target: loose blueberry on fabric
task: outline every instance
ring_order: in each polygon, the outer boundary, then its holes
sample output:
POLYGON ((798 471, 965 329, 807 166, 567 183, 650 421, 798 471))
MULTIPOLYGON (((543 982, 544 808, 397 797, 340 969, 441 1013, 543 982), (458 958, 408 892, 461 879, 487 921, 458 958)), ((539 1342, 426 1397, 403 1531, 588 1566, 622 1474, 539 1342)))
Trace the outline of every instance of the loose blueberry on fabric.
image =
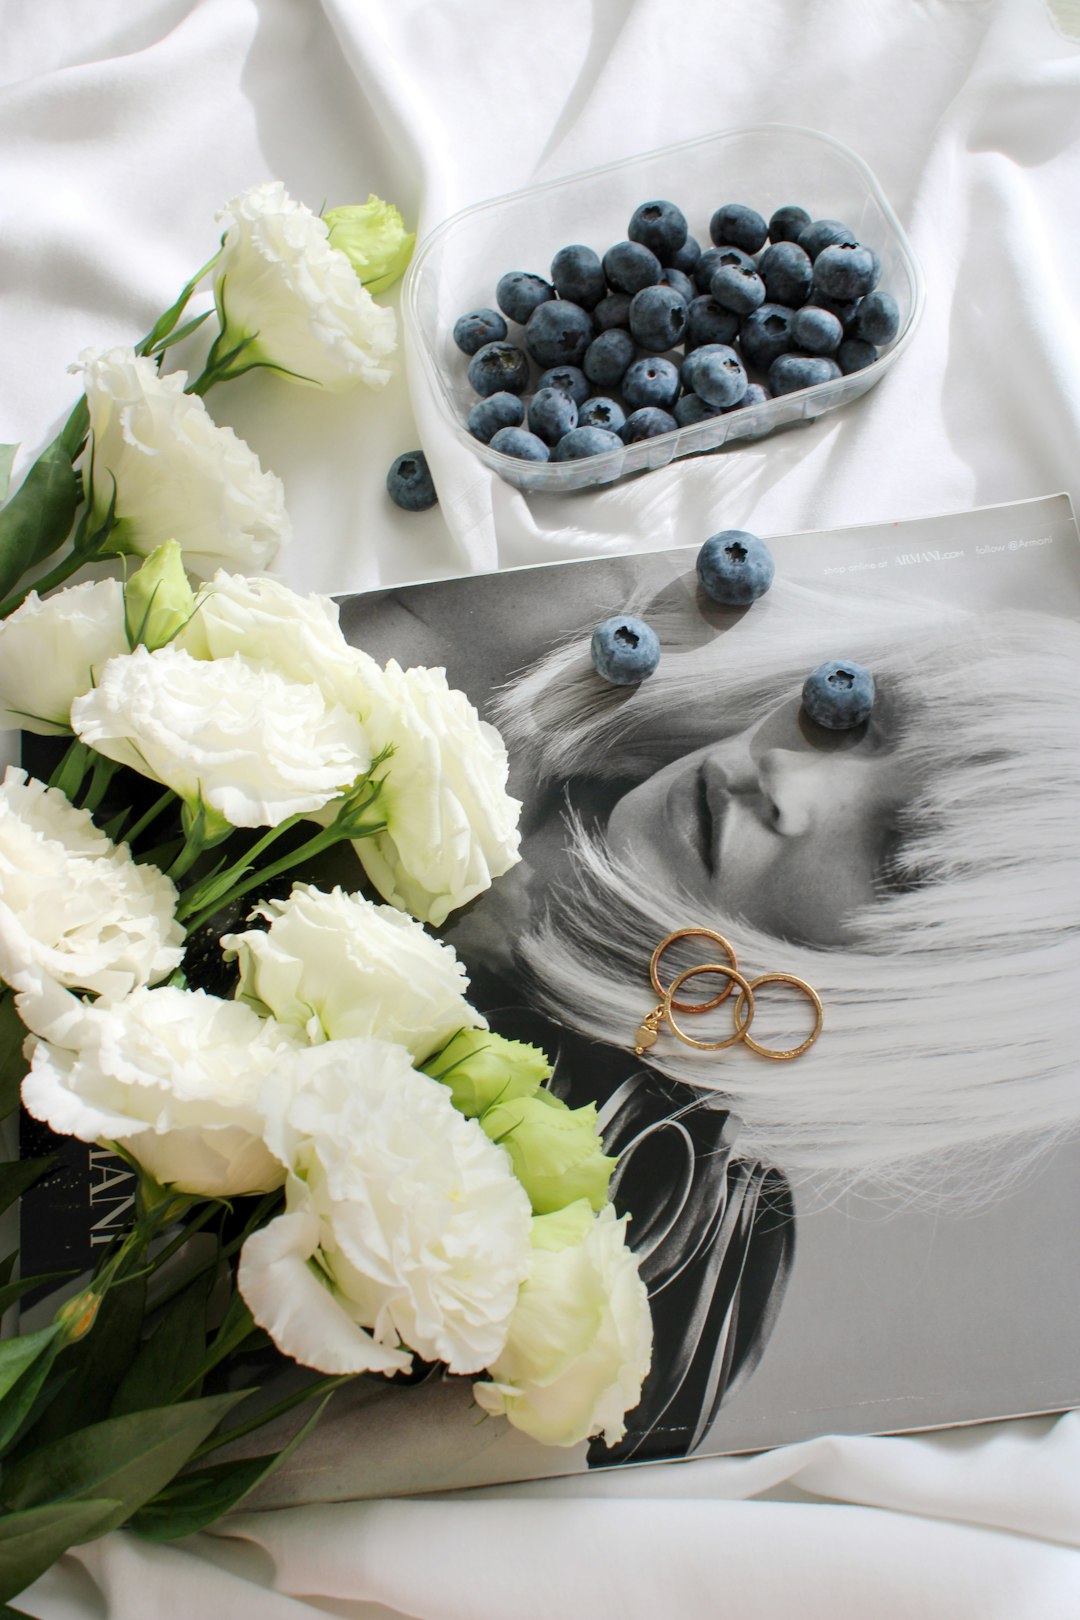
POLYGON ((718 532, 705 541, 698 554, 696 566, 698 578, 705 593, 714 601, 727 606, 744 607, 764 595, 774 579, 775 565, 767 545, 752 532, 736 529, 729 529, 718 532))
POLYGON ((591 657, 594 669, 602 678, 615 685, 635 685, 653 673, 659 663, 660 647, 656 634, 644 620, 630 615, 609 617, 596 627, 591 638, 591 657))
POLYGON ((874 684, 871 672, 860 664, 851 661, 829 660, 815 668, 807 677, 802 690, 802 706, 809 718, 817 724, 831 730, 848 730, 864 723, 871 715, 874 698, 874 684))
POLYGON ((387 474, 386 485, 390 497, 399 508, 409 511, 419 511, 428 509, 437 503, 437 495, 423 450, 416 449, 404 453, 396 457, 387 474))

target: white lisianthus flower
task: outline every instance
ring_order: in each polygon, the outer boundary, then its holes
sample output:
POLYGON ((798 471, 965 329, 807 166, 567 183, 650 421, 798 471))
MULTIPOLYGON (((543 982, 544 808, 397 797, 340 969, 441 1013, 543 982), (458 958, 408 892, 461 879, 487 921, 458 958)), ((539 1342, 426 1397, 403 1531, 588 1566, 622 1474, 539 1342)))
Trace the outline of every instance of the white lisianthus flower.
POLYGON ((408 1370, 411 1350, 458 1373, 477 1370, 494 1360, 502 1347, 530 1257, 529 1205, 505 1154, 454 1108, 447 1089, 412 1069, 405 1049, 383 1041, 354 1039, 308 1048, 280 1064, 261 1091, 266 1141, 288 1168, 286 1213, 249 1237, 242 1251, 237 1284, 254 1317, 286 1355, 327 1373, 408 1370))
POLYGON ((463 693, 448 686, 444 670, 419 667, 404 671, 391 659, 364 722, 374 754, 389 745, 393 749, 376 809, 387 831, 356 841, 354 848, 371 881, 386 900, 439 927, 450 911, 466 904, 519 860, 519 802, 507 794, 508 755, 498 730, 480 718, 463 693))
POLYGON ((318 685, 328 703, 338 702, 361 717, 371 705, 367 693, 381 681, 382 671, 373 659, 349 645, 340 629, 338 605, 329 597, 313 593, 303 597, 280 582, 264 576, 249 578, 220 570, 197 593, 194 612, 173 642, 200 660, 218 659, 235 654, 266 664, 291 679, 318 685))
POLYGON ((256 455, 230 428, 216 425, 199 397, 185 393, 186 373, 159 374, 154 361, 125 347, 102 351, 84 350, 79 364, 90 413, 90 438, 87 453, 92 474, 94 517, 103 520, 115 493, 115 524, 107 542, 113 548, 145 556, 172 538, 181 544, 187 569, 200 578, 217 568, 240 565, 256 570, 268 567, 291 532, 280 479, 263 470, 256 455))
POLYGON ((625 1244, 627 1217, 617 1218, 610 1204, 595 1217, 584 1199, 556 1213, 534 1218, 532 1264, 521 1291, 504 1350, 487 1368, 492 1381, 476 1383, 473 1393, 478 1403, 492 1415, 505 1415, 513 1425, 543 1443, 569 1447, 599 1433, 610 1446, 625 1435, 625 1414, 639 1403, 642 1385, 651 1363, 652 1329, 647 1296, 634 1257, 625 1244))
POLYGON ((221 1198, 265 1191, 280 1185, 285 1172, 264 1143, 257 1095, 266 1077, 294 1046, 294 1036, 237 1002, 174 987, 137 990, 120 1002, 87 1004, 52 985, 17 997, 18 1012, 34 1037, 28 1044, 32 1064, 21 1088, 26 1110, 58 1132, 90 1142, 113 1141, 126 1148, 158 1181, 188 1192, 221 1198))
POLYGON ((114 999, 167 976, 180 964, 184 934, 175 918, 176 892, 170 880, 151 865, 134 863, 125 845, 116 845, 95 826, 88 812, 74 807, 63 793, 27 776, 23 770, 9 766, 0 789, 0 979, 17 988, 30 988, 47 981, 114 999))
POLYGON ((97 687, 72 703, 72 726, 77 736, 97 751, 173 789, 194 813, 200 805, 233 827, 275 826, 291 815, 317 811, 355 782, 371 763, 369 749, 359 721, 339 707, 328 707, 316 686, 293 681, 238 656, 203 663, 172 645, 151 652, 141 647, 104 665, 97 687))
POLYGON ((358 278, 347 256, 330 245, 329 230, 323 220, 288 195, 283 184, 276 181, 254 186, 231 200, 217 217, 228 222, 221 252, 214 271, 214 289, 223 333, 214 347, 224 355, 244 343, 234 365, 237 371, 264 364, 296 379, 339 391, 363 382, 376 387, 385 384, 391 374, 383 363, 396 346, 396 320, 392 310, 378 305, 358 278))
POLYGON ((421 1064, 462 1028, 486 1028, 485 1020, 464 1000, 469 981, 453 949, 430 936, 420 923, 391 906, 382 906, 337 888, 327 894, 310 885, 295 884, 289 897, 260 904, 253 913, 270 923, 269 929, 225 935, 220 942, 225 953, 239 961, 240 981, 236 994, 258 1012, 269 1012, 279 1021, 302 1030, 311 1043, 370 1035, 402 1046, 421 1064))
POLYGON ((44 736, 69 733, 71 700, 92 688, 98 671, 109 658, 128 652, 122 584, 112 579, 70 586, 43 600, 32 590, 18 609, 0 624, 0 728, 21 728, 44 736))

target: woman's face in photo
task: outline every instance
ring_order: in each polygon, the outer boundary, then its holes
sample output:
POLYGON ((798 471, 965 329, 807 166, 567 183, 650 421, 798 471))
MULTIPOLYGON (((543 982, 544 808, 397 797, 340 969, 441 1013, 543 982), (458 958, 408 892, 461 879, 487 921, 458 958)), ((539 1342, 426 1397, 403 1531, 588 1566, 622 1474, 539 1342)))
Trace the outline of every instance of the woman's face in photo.
POLYGON ((875 881, 887 853, 894 814, 911 794, 899 758, 863 727, 848 733, 828 733, 804 718, 799 698, 792 696, 756 725, 679 758, 627 793, 617 802, 608 822, 608 846, 672 892, 681 891, 701 902, 702 915, 738 916, 760 930, 809 944, 842 946, 854 937, 850 918, 875 896, 875 881))

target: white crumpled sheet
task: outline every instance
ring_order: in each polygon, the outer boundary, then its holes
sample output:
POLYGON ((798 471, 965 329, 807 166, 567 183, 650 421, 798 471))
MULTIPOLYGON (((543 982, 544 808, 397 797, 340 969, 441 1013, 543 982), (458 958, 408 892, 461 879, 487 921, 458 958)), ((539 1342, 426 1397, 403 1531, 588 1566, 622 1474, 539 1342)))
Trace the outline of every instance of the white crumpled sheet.
MULTIPOLYGON (((794 433, 584 496, 528 500, 495 479, 441 426, 408 354, 387 391, 332 400, 256 374, 210 396, 214 415, 233 424, 284 479, 297 538, 281 569, 293 585, 333 592, 553 559, 693 543, 723 523, 769 533, 930 513, 1080 488, 1080 0, 520 0, 71 0, 45 6, 10 0, 0 6, 0 355, 0 439, 35 449, 52 433, 75 393, 65 369, 84 346, 134 341, 214 247, 214 210, 247 184, 274 177, 314 207, 384 195, 425 233, 456 209, 512 189, 722 128, 771 120, 814 126, 843 140, 868 161, 900 216, 926 272, 928 305, 914 346, 867 398, 794 433), (384 495, 391 457, 420 443, 428 452, 442 501, 432 513, 402 515, 384 495)), ((492 1490, 457 1498, 348 1504, 245 1515, 184 1544, 156 1548, 119 1533, 67 1557, 19 1602, 36 1617, 210 1617, 501 1620, 753 1616, 758 1620, 1075 1620, 1080 1611, 1080 1420, 1070 1415, 906 1439, 822 1439, 772 1454, 492 1490)))

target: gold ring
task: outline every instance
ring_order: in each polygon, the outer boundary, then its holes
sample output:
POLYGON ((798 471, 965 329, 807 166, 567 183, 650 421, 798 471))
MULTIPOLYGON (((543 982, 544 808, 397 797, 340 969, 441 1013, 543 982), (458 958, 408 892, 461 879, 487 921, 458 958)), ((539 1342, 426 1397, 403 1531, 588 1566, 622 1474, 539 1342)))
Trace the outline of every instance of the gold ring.
MULTIPOLYGON (((753 985, 733 967, 716 963, 707 963, 694 966, 677 975, 668 991, 664 993, 664 1016, 673 1034, 686 1044, 696 1049, 714 1051, 724 1049, 748 1038, 746 1034, 754 1017, 754 1002, 753 985), (732 987, 740 986, 739 998, 735 1008, 736 1030, 732 1036, 720 1042, 702 1042, 689 1037, 675 1022, 671 1009, 680 1004, 675 1001, 675 993, 687 979, 703 973, 720 973, 729 979, 732 987), (747 1009, 745 1019, 739 1022, 743 1009, 747 1009)), ((703 1010, 704 1004, 694 1006, 695 1011, 703 1010)))
MULTIPOLYGON (((815 1007, 815 1023, 812 1032, 801 1044, 793 1048, 781 1050, 768 1048, 760 1044, 748 1035, 743 1036, 745 1043, 752 1051, 765 1058, 777 1061, 784 1061, 796 1058, 808 1049, 818 1037, 823 1026, 823 1012, 822 1003, 816 991, 807 982, 792 974, 780 972, 762 974, 751 982, 751 991, 769 983, 783 983, 791 985, 805 994, 815 1007)), ((745 992, 741 990, 735 1011, 738 1018, 739 1007, 745 998, 745 992)), ((745 1027, 749 1028, 749 1019, 745 1027)), ((751 1017, 753 1008, 751 1001, 751 1017)))
POLYGON ((651 984, 658 995, 668 1001, 669 1005, 679 1011, 697 1014, 712 1010, 729 997, 735 987, 735 979, 731 980, 719 995, 700 1003, 681 1002, 669 997, 659 979, 659 961, 665 950, 677 940, 690 937, 704 937, 718 944, 728 956, 731 968, 737 970, 738 964, 735 950, 726 938, 713 930, 701 927, 691 927, 678 930, 667 935, 655 948, 650 959, 649 970, 651 984))

